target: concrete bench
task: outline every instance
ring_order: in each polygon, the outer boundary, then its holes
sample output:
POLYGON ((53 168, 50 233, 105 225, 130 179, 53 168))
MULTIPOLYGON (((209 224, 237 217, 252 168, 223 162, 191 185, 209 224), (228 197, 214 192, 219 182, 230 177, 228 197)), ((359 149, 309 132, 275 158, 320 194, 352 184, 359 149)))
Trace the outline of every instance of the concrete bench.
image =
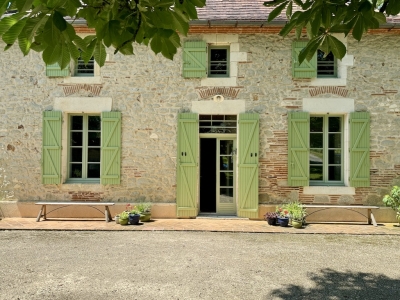
POLYGON ((41 217, 43 217, 43 220, 46 220, 46 215, 51 212, 68 206, 88 206, 93 208, 101 212, 102 214, 102 211, 97 207, 100 206, 104 206, 104 210, 105 220, 106 222, 110 222, 112 219, 111 214, 109 210, 109 206, 112 206, 116 203, 104 202, 80 202, 75 201, 71 202, 38 202, 34 204, 39 205, 41 205, 41 208, 37 217, 36 221, 39 222, 41 217), (54 209, 47 213, 45 208, 48 206, 61 206, 54 209))
POLYGON ((375 218, 372 212, 372 209, 379 209, 379 206, 374 206, 354 205, 306 205, 306 204, 302 206, 305 208, 320 208, 307 215, 310 215, 317 212, 328 209, 345 209, 353 211, 366 217, 367 217, 368 223, 368 224, 372 224, 371 223, 375 226, 377 226, 377 224, 375 220, 375 218), (367 211, 367 215, 364 215, 355 209, 366 209, 367 211))

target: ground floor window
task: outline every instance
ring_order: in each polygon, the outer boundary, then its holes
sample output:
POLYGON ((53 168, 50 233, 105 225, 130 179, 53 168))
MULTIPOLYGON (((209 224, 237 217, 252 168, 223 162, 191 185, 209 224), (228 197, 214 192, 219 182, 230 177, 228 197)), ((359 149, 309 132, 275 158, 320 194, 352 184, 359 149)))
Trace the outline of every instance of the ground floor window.
POLYGON ((98 179, 100 178, 101 137, 101 120, 100 115, 84 114, 80 114, 78 115, 74 114, 69 116, 69 129, 68 164, 69 169, 68 172, 69 181, 78 181, 98 179))
POLYGON ((319 115, 310 115, 310 146, 309 163, 310 185, 343 184, 343 116, 319 115))

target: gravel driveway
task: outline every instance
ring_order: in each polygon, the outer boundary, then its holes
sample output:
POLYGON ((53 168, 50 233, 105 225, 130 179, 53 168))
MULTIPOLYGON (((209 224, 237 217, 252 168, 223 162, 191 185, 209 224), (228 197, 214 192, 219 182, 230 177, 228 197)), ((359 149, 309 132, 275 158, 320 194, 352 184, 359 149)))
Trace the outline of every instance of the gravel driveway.
POLYGON ((399 259, 400 241, 398 236, 310 235, 196 232, 120 232, 0 231, 0 299, 290 299, 400 299, 400 280, 399 259))

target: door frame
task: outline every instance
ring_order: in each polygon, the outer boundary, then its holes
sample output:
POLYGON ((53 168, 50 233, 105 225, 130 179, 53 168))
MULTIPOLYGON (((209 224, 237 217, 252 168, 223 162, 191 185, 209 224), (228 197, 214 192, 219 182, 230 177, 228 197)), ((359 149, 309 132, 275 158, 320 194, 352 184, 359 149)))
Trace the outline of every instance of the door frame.
MULTIPOLYGON (((238 163, 237 146, 238 148, 237 140, 238 136, 237 133, 203 133, 199 135, 199 140, 203 138, 211 138, 219 140, 234 140, 236 151, 236 155, 234 155, 234 185, 233 183, 234 193, 235 215, 237 215, 238 205, 237 193, 238 185, 237 181, 238 167, 238 163)), ((200 170, 198 170, 198 189, 197 193, 198 193, 197 199, 198 215, 200 212, 200 170)), ((217 187, 215 197, 216 205, 216 214, 218 214, 218 204, 217 200, 218 198, 219 190, 217 187)), ((199 144, 199 149, 198 151, 200 159, 200 141, 199 144)), ((219 173, 219 168, 216 168, 215 172, 219 173)), ((217 180, 219 183, 219 178, 217 173, 217 180)), ((216 155, 220 152, 218 151, 214 154, 216 155)), ((217 145, 219 145, 218 143, 217 141, 217 145)), ((199 163, 200 165, 200 160, 199 163)))

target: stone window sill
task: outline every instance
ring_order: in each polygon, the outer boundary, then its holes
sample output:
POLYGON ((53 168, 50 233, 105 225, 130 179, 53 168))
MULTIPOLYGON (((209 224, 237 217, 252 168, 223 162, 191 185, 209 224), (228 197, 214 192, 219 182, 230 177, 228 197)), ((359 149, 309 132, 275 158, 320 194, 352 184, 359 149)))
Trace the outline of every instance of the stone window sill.
POLYGON ((304 194, 309 195, 355 195, 355 188, 353 187, 346 187, 326 186, 306 186, 308 187, 304 187, 303 192, 304 194))

